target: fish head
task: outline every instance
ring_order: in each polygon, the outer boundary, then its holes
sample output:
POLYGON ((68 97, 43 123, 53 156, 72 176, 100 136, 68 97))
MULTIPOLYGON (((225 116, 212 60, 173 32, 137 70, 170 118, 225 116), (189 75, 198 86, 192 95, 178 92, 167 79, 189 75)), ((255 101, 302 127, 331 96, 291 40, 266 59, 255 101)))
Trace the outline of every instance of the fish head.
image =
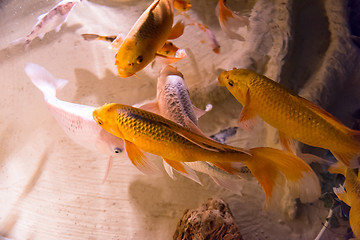
POLYGON ((118 73, 120 77, 124 78, 129 77, 133 75, 147 66, 155 57, 156 50, 152 51, 146 44, 139 43, 138 41, 129 39, 125 39, 121 45, 118 52, 115 56, 116 61, 114 62, 117 67, 118 73))
POLYGON ((61 12, 61 14, 67 14, 76 4, 80 2, 79 0, 67 0, 63 1, 60 8, 59 9, 61 12))
POLYGON ((120 104, 110 103, 111 104, 106 104, 101 107, 96 108, 93 112, 93 118, 99 126, 100 126, 105 130, 115 136, 121 138, 123 138, 123 136, 117 125, 118 110, 120 106, 120 104))
POLYGON ((238 69, 234 68, 233 70, 227 71, 222 72, 218 77, 218 81, 220 85, 221 86, 225 86, 240 103, 243 103, 246 97, 246 94, 248 90, 248 84, 253 77, 254 74, 249 70, 245 69, 238 69))

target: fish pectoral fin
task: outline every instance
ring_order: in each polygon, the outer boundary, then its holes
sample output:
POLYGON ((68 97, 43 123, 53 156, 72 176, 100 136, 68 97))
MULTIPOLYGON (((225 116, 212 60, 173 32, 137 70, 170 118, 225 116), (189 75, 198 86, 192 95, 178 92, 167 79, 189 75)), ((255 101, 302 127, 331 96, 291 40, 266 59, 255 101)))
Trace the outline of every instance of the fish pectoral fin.
POLYGON ((113 164, 113 157, 111 156, 110 155, 108 161, 105 174, 103 179, 102 184, 104 184, 109 174, 111 168, 113 164))
POLYGON ((197 106, 192 105, 192 107, 194 111, 195 115, 197 119, 204 115, 206 112, 211 110, 212 109, 212 105, 210 104, 211 106, 209 110, 208 109, 204 110, 201 109, 196 107, 197 106))
POLYGON ((123 34, 119 34, 111 43, 109 47, 110 49, 114 50, 118 50, 123 42, 124 41, 124 37, 123 34))
POLYGON ((146 174, 157 175, 161 172, 160 171, 157 166, 153 163, 149 161, 142 151, 133 143, 129 141, 125 140, 124 139, 125 145, 125 149, 129 158, 134 165, 142 172, 146 174))
POLYGON ((333 164, 329 167, 328 171, 333 174, 343 174, 341 175, 346 176, 346 172, 347 168, 345 165, 340 162, 337 162, 333 164))
POLYGON ((233 163, 231 162, 211 162, 213 165, 222 170, 230 174, 231 174, 235 175, 239 173, 239 170, 231 164, 233 163))
POLYGON ((226 189, 240 196, 243 196, 242 191, 243 193, 243 182, 240 181, 240 177, 239 179, 233 178, 235 179, 229 179, 231 178, 218 176, 209 175, 217 185, 226 189))
POLYGON ((159 108, 158 103, 159 102, 156 101, 152 102, 146 103, 142 105, 139 107, 140 109, 155 113, 155 114, 159 114, 160 116, 160 112, 159 108))
POLYGON ((351 204, 349 200, 347 192, 346 192, 344 187, 342 186, 344 185, 340 185, 340 186, 336 188, 335 186, 333 189, 334 192, 340 200, 344 202, 348 205, 351 206, 351 204))
POLYGON ((352 168, 359 168, 360 164, 360 159, 359 154, 353 153, 342 153, 331 151, 331 152, 337 160, 341 162, 346 166, 352 168))
POLYGON ((296 155, 296 144, 294 140, 282 132, 278 131, 278 135, 281 146, 282 144, 283 149, 296 155))
POLYGON ((167 173, 170 177, 170 179, 171 177, 174 181, 176 178, 173 172, 173 169, 164 159, 163 164, 164 168, 167 173))
POLYGON ((238 126, 243 129, 246 130, 251 129, 255 126, 257 117, 256 110, 251 106, 250 95, 248 91, 247 91, 245 100, 242 111, 241 112, 238 121, 238 126))
POLYGON ((201 185, 203 185, 202 184, 197 175, 196 172, 184 163, 163 158, 164 161, 168 164, 174 169, 184 176, 196 182, 201 185))
POLYGON ((163 65, 169 65, 174 63, 186 57, 187 57, 186 51, 183 49, 178 49, 175 56, 170 56, 159 53, 156 53, 156 62, 157 62, 163 65))
POLYGON ((168 37, 168 39, 175 39, 181 36, 184 32, 185 25, 184 22, 185 21, 179 20, 172 28, 170 33, 168 37))

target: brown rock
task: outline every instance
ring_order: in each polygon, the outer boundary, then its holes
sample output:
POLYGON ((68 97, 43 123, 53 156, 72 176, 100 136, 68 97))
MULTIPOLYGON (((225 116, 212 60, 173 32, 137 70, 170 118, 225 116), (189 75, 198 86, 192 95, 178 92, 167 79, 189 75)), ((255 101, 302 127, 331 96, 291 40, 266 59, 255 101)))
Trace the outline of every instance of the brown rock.
POLYGON ((179 222, 177 228, 173 237, 174 240, 198 240, 203 239, 210 240, 214 239, 219 240, 230 240, 234 239, 241 240, 243 239, 238 228, 230 210, 227 203, 220 199, 214 199, 210 198, 207 202, 203 204, 200 208, 192 210, 186 210, 182 218, 179 222))

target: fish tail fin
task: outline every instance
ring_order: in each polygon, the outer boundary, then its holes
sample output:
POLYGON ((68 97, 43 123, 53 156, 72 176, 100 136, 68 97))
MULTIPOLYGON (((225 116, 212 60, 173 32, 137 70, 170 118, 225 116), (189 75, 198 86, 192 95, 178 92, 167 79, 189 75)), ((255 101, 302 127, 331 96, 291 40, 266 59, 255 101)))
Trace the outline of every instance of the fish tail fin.
POLYGON ((34 85, 40 90, 41 90, 44 95, 45 98, 54 97, 56 96, 56 91, 63 88, 67 83, 69 81, 62 79, 57 79, 49 72, 43 67, 39 65, 32 63, 28 63, 25 68, 25 71, 28 76, 31 80, 34 85))
POLYGON ((264 189, 267 201, 269 203, 275 188, 282 188, 286 185, 289 189, 291 195, 295 198, 300 198, 301 202, 311 202, 320 197, 321 192, 319 180, 311 168, 301 159, 290 153, 276 149, 264 147, 260 147, 251 149, 251 153, 254 158, 244 162, 245 164, 256 178, 264 189), (285 176, 286 181, 283 180, 285 176))

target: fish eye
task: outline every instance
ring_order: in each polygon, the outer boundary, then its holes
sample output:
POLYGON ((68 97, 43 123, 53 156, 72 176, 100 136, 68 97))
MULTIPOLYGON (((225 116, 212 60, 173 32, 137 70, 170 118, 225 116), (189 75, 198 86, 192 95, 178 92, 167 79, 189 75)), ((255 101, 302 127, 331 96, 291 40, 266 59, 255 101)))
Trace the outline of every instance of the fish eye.
POLYGON ((231 80, 227 83, 231 86, 235 85, 233 84, 235 83, 231 80))
POLYGON ((136 60, 136 61, 138 64, 142 62, 143 61, 143 57, 142 56, 138 56, 136 60))
POLYGON ((115 148, 114 150, 114 154, 115 152, 117 154, 122 152, 122 149, 120 148, 115 148))
POLYGON ((97 121, 99 125, 103 125, 103 123, 99 118, 98 121, 97 121))

